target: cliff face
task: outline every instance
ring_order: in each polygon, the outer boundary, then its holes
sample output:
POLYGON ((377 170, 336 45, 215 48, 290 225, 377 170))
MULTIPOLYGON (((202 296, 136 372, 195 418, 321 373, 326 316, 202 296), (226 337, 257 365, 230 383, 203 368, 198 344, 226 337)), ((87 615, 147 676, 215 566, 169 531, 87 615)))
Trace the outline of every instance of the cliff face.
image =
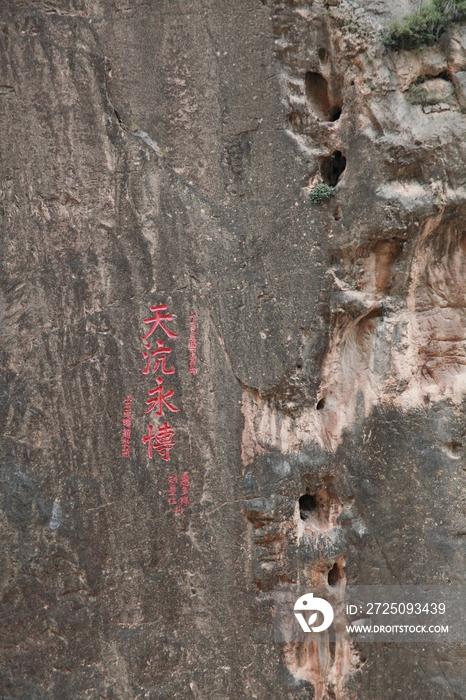
POLYGON ((355 2, 160 0, 18 0, 1 5, 1 172, 3 242, 1 248, 2 373, 1 422, 3 435, 0 508, 1 696, 6 699, 137 698, 304 700, 445 700, 464 697, 465 651, 454 645, 359 645, 323 641, 283 646, 273 642, 273 589, 281 583, 328 584, 343 592, 347 583, 464 583, 466 252, 465 233, 466 25, 452 25, 435 46, 417 51, 390 52, 381 41, 382 26, 416 8, 417 3, 362 0, 355 2), (312 204, 309 193, 320 182, 335 187, 334 197, 312 204), (300 519, 299 497, 312 496, 313 518, 300 519))

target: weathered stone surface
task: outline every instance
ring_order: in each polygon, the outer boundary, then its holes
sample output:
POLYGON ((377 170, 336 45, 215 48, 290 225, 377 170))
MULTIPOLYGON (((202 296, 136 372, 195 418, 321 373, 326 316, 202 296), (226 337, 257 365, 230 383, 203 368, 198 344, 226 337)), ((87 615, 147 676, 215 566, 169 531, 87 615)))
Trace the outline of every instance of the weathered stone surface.
POLYGON ((0 6, 1 80, 1 283, 2 341, 0 555, 1 631, 0 696, 6 700, 116 699, 279 700, 447 700, 466 697, 464 650, 458 646, 382 645, 278 645, 273 642, 273 588, 285 583, 331 583, 342 588, 348 583, 464 583, 466 255, 464 217, 466 205, 464 79, 466 68, 466 26, 454 26, 437 46, 415 52, 390 53, 381 42, 382 26, 418 5, 402 1, 238 0, 233 1, 17 0, 0 6), (180 337, 170 342, 175 373, 165 378, 179 413, 167 413, 176 433, 170 461, 148 457, 146 399, 155 377, 143 375, 142 338, 149 305, 166 304, 175 317, 170 326, 180 337), (168 476, 190 474, 189 506, 176 515, 170 502, 168 476), (132 396, 131 458, 120 456, 125 396, 132 396), (427 105, 409 99, 414 85, 436 85, 446 101, 427 105), (189 374, 190 312, 197 314, 197 375, 189 374), (310 204, 309 191, 320 182, 335 185, 335 196, 319 205, 310 204), (305 493, 317 499, 313 516, 301 521, 298 500, 305 493))
POLYGON ((453 75, 453 79, 456 90, 458 96, 458 100, 462 108, 466 107, 466 71, 459 71, 453 75))

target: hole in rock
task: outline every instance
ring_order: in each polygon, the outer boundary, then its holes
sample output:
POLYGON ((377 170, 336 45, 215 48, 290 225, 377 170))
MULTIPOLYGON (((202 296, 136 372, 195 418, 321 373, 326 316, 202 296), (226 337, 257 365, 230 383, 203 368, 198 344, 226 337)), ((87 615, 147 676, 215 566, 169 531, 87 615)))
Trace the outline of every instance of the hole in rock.
POLYGON ((341 575, 339 567, 337 563, 335 563, 328 573, 328 584, 331 586, 336 586, 341 577, 341 575))
POLYGON ((333 106, 330 110, 329 118, 328 121, 333 121, 331 122, 337 121, 340 117, 342 112, 341 107, 337 106, 333 106))
POLYGON ((453 458, 457 459, 461 457, 463 449, 463 446, 461 442, 453 441, 446 444, 446 450, 448 454, 451 458, 453 458))
POLYGON ((337 205, 334 212, 334 218, 337 222, 338 221, 342 218, 342 209, 340 205, 337 205))
POLYGON ((448 82, 452 82, 452 77, 450 73, 446 70, 439 73, 425 74, 419 76, 414 82, 414 84, 421 84, 432 79, 439 78, 443 80, 448 82))
POLYGON ((303 364, 299 363, 296 365, 296 367, 298 370, 302 369, 302 365, 303 364))
POLYGON ((439 77, 447 81, 452 81, 452 77, 449 71, 443 71, 436 76, 437 77, 439 77))
POLYGON ((316 410, 322 410, 325 406, 325 398, 321 398, 317 403, 316 408, 316 410))
POLYGON ((306 95, 309 103, 312 109, 321 120, 326 121, 337 121, 341 114, 341 107, 336 105, 331 104, 328 92, 328 85, 327 81, 321 74, 314 72, 307 72, 305 76, 306 95))
POLYGON ((324 158, 321 162, 320 169, 322 177, 325 183, 334 187, 338 182, 346 167, 346 157, 338 149, 329 156, 324 158))
POLYGON ((325 62, 327 61, 328 55, 327 51, 324 47, 320 47, 318 51, 318 54, 320 61, 325 62))
POLYGON ((316 509, 317 505, 316 496, 309 494, 303 494, 299 499, 300 516, 302 520, 307 520, 313 511, 316 509))

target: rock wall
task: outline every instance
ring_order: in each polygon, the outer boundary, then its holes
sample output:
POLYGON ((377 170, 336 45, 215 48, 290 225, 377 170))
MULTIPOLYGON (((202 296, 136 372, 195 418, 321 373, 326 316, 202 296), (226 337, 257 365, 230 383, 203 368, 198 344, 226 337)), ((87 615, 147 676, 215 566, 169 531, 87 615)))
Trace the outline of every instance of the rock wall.
POLYGON ((6 700, 135 699, 228 700, 447 700, 466 697, 464 648, 457 645, 360 645, 323 636, 316 642, 279 645, 273 641, 273 588, 282 583, 330 585, 341 598, 348 583, 464 583, 466 326, 466 173, 466 25, 453 25, 433 48, 393 53, 382 45, 382 29, 419 5, 402 0, 219 0, 13 0, 0 6, 1 201, 2 425, 0 532, 1 653, 0 694, 6 700), (334 196, 317 205, 309 195, 319 182, 335 187, 334 196))

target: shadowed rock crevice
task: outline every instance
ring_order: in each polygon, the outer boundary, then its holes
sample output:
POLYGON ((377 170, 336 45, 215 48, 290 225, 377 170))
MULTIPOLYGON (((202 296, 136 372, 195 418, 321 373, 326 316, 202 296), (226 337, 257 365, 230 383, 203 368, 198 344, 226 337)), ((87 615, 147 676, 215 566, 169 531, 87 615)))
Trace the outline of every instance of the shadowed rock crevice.
POLYGON ((311 108, 322 121, 328 121, 333 122, 339 120, 341 113, 341 105, 332 104, 329 95, 328 83, 326 78, 317 72, 308 71, 305 76, 305 86, 307 99, 311 108))
POLYGON ((320 166, 320 171, 324 182, 334 188, 340 180, 346 168, 346 158, 339 149, 329 156, 321 159, 320 166))
POLYGON ((307 520, 315 509, 317 508, 317 501, 315 496, 310 494, 305 494, 299 498, 299 502, 300 516, 302 520, 307 520))

